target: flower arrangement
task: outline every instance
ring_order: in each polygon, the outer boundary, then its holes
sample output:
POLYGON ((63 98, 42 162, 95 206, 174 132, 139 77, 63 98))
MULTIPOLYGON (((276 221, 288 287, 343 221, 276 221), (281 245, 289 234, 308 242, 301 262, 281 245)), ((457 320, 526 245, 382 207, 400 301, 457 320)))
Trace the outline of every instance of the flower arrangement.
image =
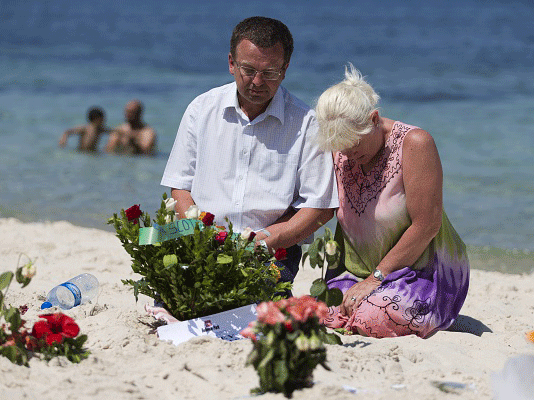
POLYGON ((265 302, 258 305, 257 310, 258 318, 241 332, 242 336, 252 339, 253 348, 247 359, 247 365, 253 365, 259 375, 260 387, 252 392, 282 392, 287 397, 291 397, 293 390, 311 386, 313 370, 320 364, 329 371, 326 361, 326 349, 323 343, 334 344, 342 343, 337 335, 327 333, 322 323, 328 312, 326 304, 315 300, 310 296, 303 296, 299 298, 292 297, 275 302, 265 302))
POLYGON ((15 273, 8 271, 0 274, 0 354, 8 358, 11 362, 27 366, 30 356, 39 356, 48 361, 57 356, 64 356, 73 363, 77 363, 88 357, 89 353, 83 346, 87 339, 87 335, 79 335, 80 329, 73 319, 61 313, 39 315, 45 320, 40 320, 35 323, 30 331, 25 328, 26 321, 20 317, 28 310, 27 306, 15 307, 7 307, 4 303, 5 295, 14 277, 23 289, 29 284, 36 272, 35 264, 30 260, 26 265, 17 268, 15 273))
POLYGON ((330 307, 340 305, 343 300, 343 294, 340 289, 336 288, 329 289, 325 279, 325 264, 328 269, 334 269, 339 265, 340 252, 339 247, 333 237, 331 230, 327 227, 325 227, 323 235, 316 238, 309 246, 306 252, 303 253, 302 262, 309 258, 311 268, 321 267, 321 277, 316 279, 312 284, 310 291, 310 295, 324 302, 330 307))
MULTIPOLYGON (((224 311, 253 303, 281 298, 278 294, 290 289, 292 284, 280 282, 280 267, 274 263, 275 259, 259 246, 254 247, 254 233, 248 228, 240 234, 234 234, 231 222, 227 220, 229 228, 213 226, 214 215, 208 212, 201 212, 196 205, 187 210, 185 219, 177 220, 174 209, 175 201, 163 193, 161 205, 152 221, 150 215, 141 211, 140 206, 136 205, 113 215, 108 222, 114 226, 117 235, 127 253, 132 257, 132 270, 143 277, 139 280, 123 280, 124 283, 133 287, 136 301, 140 292, 162 303, 173 316, 182 321, 224 311), (158 238, 149 244, 142 244, 139 237, 148 231, 152 232, 158 238)), ((285 254, 281 249, 276 255, 280 260, 285 254)))

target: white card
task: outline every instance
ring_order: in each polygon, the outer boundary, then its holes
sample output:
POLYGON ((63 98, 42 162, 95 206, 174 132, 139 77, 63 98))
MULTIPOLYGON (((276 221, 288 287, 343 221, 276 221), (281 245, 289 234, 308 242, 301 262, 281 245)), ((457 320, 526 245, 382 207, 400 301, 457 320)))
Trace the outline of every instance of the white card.
POLYGON ((249 325, 249 323, 257 319, 256 305, 253 304, 211 315, 161 326, 157 328, 158 337, 162 340, 171 340, 173 344, 177 345, 195 337, 206 335, 220 338, 229 341, 237 340, 243 338, 239 333, 249 325))

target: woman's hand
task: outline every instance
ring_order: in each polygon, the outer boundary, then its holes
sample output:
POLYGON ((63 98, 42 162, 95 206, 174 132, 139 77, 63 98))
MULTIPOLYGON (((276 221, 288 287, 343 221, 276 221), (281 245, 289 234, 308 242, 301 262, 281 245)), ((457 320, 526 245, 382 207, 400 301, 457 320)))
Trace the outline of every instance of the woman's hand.
POLYGON ((343 300, 340 306, 341 315, 342 314, 348 317, 354 312, 361 302, 365 296, 369 295, 375 289, 380 286, 381 282, 377 279, 371 275, 364 280, 354 285, 345 292, 343 300))

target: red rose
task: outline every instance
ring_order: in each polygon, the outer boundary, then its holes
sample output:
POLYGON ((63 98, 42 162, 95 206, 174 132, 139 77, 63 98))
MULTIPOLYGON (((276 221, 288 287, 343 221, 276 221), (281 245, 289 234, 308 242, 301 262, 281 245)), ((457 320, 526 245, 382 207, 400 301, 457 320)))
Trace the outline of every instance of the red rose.
POLYGON ((208 212, 205 212, 207 213, 203 216, 202 221, 204 225, 209 226, 213 225, 214 217, 214 215, 208 212))
POLYGON ((142 214, 141 210, 140 209, 140 205, 134 205, 126 210, 125 209, 126 218, 127 216, 129 222, 133 220, 135 225, 138 221, 137 220, 142 214))
POLYGON ((284 323, 284 327, 286 331, 291 332, 289 333, 293 332, 293 328, 292 323, 290 320, 286 320, 284 323))
POLYGON ((275 256, 276 260, 281 261, 279 260, 284 260, 287 256, 287 252, 285 248, 280 248, 278 249, 277 249, 274 256, 275 256))
POLYGON ((256 234, 257 233, 253 231, 251 232, 250 233, 250 234, 248 238, 249 243, 250 242, 255 238, 256 234))
POLYGON ((215 237, 215 239, 219 244, 223 244, 228 235, 229 234, 225 231, 219 231, 215 237))

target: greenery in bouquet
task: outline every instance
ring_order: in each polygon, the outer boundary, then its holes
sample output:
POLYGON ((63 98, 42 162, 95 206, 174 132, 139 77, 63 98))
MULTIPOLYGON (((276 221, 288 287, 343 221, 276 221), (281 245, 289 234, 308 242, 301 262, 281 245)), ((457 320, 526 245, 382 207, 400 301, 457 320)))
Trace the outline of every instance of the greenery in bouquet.
POLYGON ((48 361, 56 356, 64 356, 73 363, 77 363, 88 357, 89 353, 83 346, 87 339, 87 335, 79 335, 80 329, 74 320, 65 314, 60 313, 39 315, 42 320, 36 321, 30 331, 25 328, 26 321, 21 316, 27 311, 28 307, 24 305, 20 307, 5 306, 5 296, 14 277, 23 289, 29 284, 36 272, 35 264, 31 260, 23 266, 17 268, 15 273, 8 271, 0 274, 0 354, 8 358, 11 362, 21 365, 27 365, 30 358, 35 355, 48 361))
MULTIPOLYGON (((141 211, 139 205, 132 206, 109 219, 108 223, 113 224, 117 235, 126 251, 132 257, 132 270, 143 277, 138 280, 123 280, 124 283, 133 287, 136 301, 139 293, 146 295, 161 303, 175 317, 181 321, 224 311, 254 303, 282 298, 278 295, 290 289, 292 284, 279 281, 281 268, 275 264, 276 259, 258 246, 254 248, 254 233, 248 228, 240 234, 234 234, 231 222, 227 220, 228 228, 213 225, 214 215, 208 212, 202 212, 194 205, 186 212, 186 219, 193 221, 194 227, 189 234, 150 244, 140 244, 139 237, 142 228, 171 229, 182 221, 176 220, 174 208, 176 202, 164 192, 162 201, 153 221, 148 213, 141 211)), ((284 249, 280 249, 276 255, 279 260, 284 256, 284 249)))
POLYGON ((258 389, 253 389, 253 392, 281 392, 287 397, 291 397, 294 390, 311 386, 313 371, 318 364, 322 365, 325 369, 330 370, 326 363, 326 349, 323 343, 332 344, 341 344, 338 336, 327 332, 322 322, 329 312, 325 303, 317 301, 310 296, 303 296, 299 298, 293 297, 275 302, 264 302, 257 306, 257 321, 253 321, 240 333, 245 337, 252 339, 253 348, 247 359, 247 365, 253 365, 259 376, 260 385, 258 389))

